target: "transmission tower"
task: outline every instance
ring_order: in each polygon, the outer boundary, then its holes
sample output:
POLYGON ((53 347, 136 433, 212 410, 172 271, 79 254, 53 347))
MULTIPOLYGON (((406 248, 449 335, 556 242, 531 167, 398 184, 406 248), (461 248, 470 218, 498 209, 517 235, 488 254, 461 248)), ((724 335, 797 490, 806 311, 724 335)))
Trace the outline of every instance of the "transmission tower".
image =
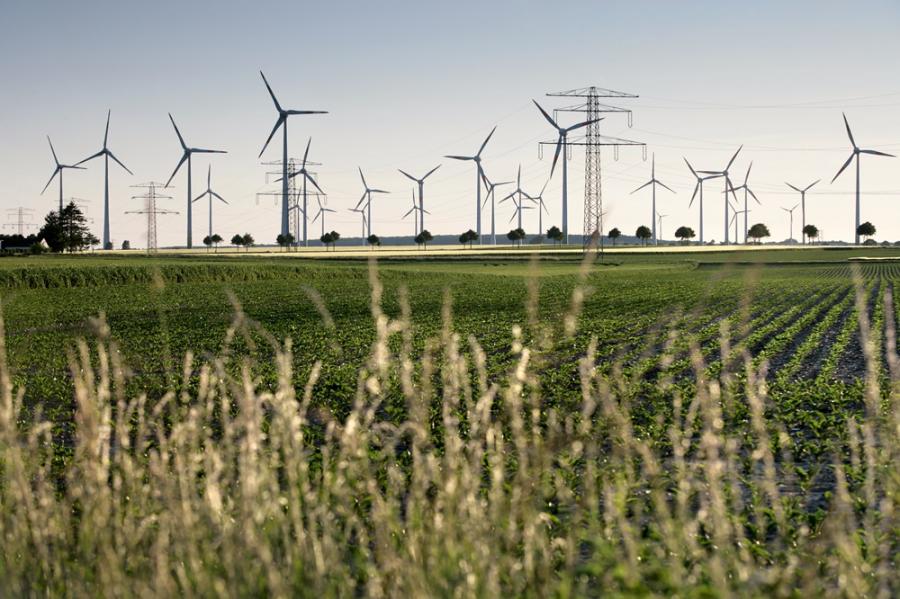
POLYGON ((37 226, 34 222, 29 222, 33 215, 34 210, 22 207, 7 210, 7 218, 12 220, 3 225, 4 227, 15 228, 19 236, 24 236, 24 232, 28 229, 37 226))
MULTIPOLYGON (((603 214, 601 163, 601 147, 608 146, 613 148, 614 159, 618 160, 619 146, 642 146, 644 160, 646 160, 646 143, 600 135, 600 123, 596 122, 586 127, 585 136, 567 141, 567 146, 585 146, 584 220, 582 245, 587 246, 594 240, 595 235, 602 238, 603 230, 603 214)), ((602 113, 627 113, 628 127, 632 127, 632 110, 600 103, 601 98, 631 99, 639 96, 629 93, 591 86, 577 89, 545 94, 551 97, 560 97, 583 98, 583 102, 573 105, 555 109, 553 113, 564 112, 572 112, 585 113, 584 121, 598 119, 602 113)))
POLYGON ((162 195, 157 193, 158 188, 165 187, 163 183, 150 182, 146 183, 134 185, 130 187, 146 189, 146 193, 140 195, 132 196, 132 199, 141 199, 145 201, 144 208, 141 210, 127 211, 126 214, 144 214, 147 218, 147 253, 156 252, 158 248, 157 239, 157 215, 164 214, 180 214, 176 211, 162 209, 157 207, 156 202, 159 199, 172 199, 171 196, 162 195))
MULTIPOLYGON (((302 188, 296 184, 296 178, 288 178, 288 229, 294 237, 294 245, 298 244, 302 239, 302 219, 307 217, 303 214, 302 197, 302 188)), ((261 163, 265 166, 273 169, 266 172, 266 184, 270 184, 282 176, 282 161, 271 161, 261 163)), ((272 196, 278 204, 283 196, 283 190, 276 191, 257 192, 257 204, 260 196, 272 196)), ((295 158, 288 158, 288 173, 296 173, 298 163, 303 162, 295 158)), ((320 166, 322 164, 307 160, 306 166, 320 166)), ((311 176, 315 175, 310 171, 311 176)))

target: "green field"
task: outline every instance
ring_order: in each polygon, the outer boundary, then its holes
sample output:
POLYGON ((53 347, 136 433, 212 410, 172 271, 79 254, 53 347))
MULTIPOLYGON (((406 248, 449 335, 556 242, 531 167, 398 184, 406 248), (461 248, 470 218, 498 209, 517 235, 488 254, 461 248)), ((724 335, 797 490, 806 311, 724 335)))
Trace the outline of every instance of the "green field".
MULTIPOLYGON (((544 518, 540 533, 516 520, 517 532, 494 546, 480 518, 467 523, 484 536, 466 540, 466 517, 457 512, 445 546, 437 542, 409 568, 436 571, 434 584, 411 576, 405 591, 440 594, 468 580, 459 560, 465 551, 522 571, 522 580, 471 564, 479 596, 497 591, 580 594, 599 583, 620 592, 779 594, 803 584, 828 594, 842 591, 844 569, 856 571, 853 592, 884 591, 884 568, 894 568, 898 546, 896 440, 894 326, 900 313, 894 294, 900 275, 900 249, 823 249, 740 252, 606 254, 601 261, 569 256, 398 258, 379 261, 248 256, 42 257, 0 259, 0 285, 9 376, 22 395, 22 423, 37 414, 51 421, 47 476, 67 480, 56 493, 66 495, 73 470, 84 467, 84 368, 104 369, 102 351, 111 350, 122 363, 122 383, 94 398, 116 414, 137 397, 148 413, 173 390, 181 408, 164 412, 163 429, 173 434, 186 409, 208 395, 211 371, 222 386, 218 397, 279 397, 292 388, 300 397, 312 373, 304 468, 327 472, 325 447, 347 448, 326 423, 373 419, 386 428, 427 420, 432 442, 423 445, 365 437, 362 452, 335 469, 354 500, 343 498, 326 518, 311 508, 303 517, 337 529, 322 552, 343 563, 325 576, 291 570, 281 585, 265 562, 244 574, 228 573, 228 561, 190 562, 188 572, 144 562, 115 583, 129 589, 156 567, 170 572, 179 593, 220 580, 251 593, 307 586, 329 594, 399 583, 404 567, 391 561, 407 549, 404 529, 441 534, 409 511, 426 505, 436 513, 449 462, 431 474, 431 491, 417 488, 415 447, 442 463, 452 454, 450 440, 458 435, 467 457, 453 464, 478 496, 510 518, 544 518), (500 449, 478 436, 474 405, 488 395, 497 399, 490 417, 510 445, 500 449), (490 484, 491 460, 507 461, 507 493, 490 484), (387 322, 403 323, 392 334, 377 327, 382 310, 387 322), (98 336, 94 318, 103 315, 111 334, 98 336), (373 524, 383 500, 390 525, 373 524), (469 444, 480 438, 484 471, 469 444), (371 466, 369 488, 353 481, 371 466), (525 509, 520 490, 539 498, 525 509), (571 453, 575 440, 595 454, 571 453), (93 349, 78 357, 79 338, 93 349), (524 472, 536 477, 533 488, 520 478, 524 472), (666 534, 678 537, 677 548, 663 542, 666 534), (723 542, 721 564, 710 558, 723 542), (409 402, 420 396, 425 416, 409 402), (389 479, 405 490, 394 496, 389 479), (693 490, 681 498, 679 483, 693 490)), ((281 545, 300 532, 284 533, 245 513, 264 532, 250 544, 259 549, 272 534, 272 564, 311 569, 315 552, 294 554, 281 545)), ((181 539, 178 551, 208 551, 219 542, 240 559, 237 539, 213 522, 190 521, 213 538, 181 539)), ((222 439, 221 412, 209 407, 210 436, 184 445, 201 456, 222 439)), ((62 573, 45 571, 34 588, 54 588, 62 573)), ((5 560, 1 569, 13 577, 30 561, 5 560)), ((151 435, 145 456, 167 444, 151 435)), ((319 496, 303 505, 329 506, 334 497, 319 496)), ((291 488, 281 474, 272 476, 273 489, 291 488)), ((311 493, 338 488, 319 479, 311 493)), ((209 461, 199 481, 208 485, 209 461)), ((262 402, 278 413, 276 400, 262 402)))

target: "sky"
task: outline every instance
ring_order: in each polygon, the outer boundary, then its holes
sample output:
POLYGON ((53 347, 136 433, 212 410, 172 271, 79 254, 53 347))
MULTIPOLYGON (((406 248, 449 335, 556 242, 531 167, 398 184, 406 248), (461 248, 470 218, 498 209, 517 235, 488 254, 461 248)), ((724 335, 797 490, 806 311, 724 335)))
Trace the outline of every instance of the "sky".
MULTIPOLYGON (((107 109, 111 110, 110 148, 135 174, 110 166, 111 234, 117 246, 127 238, 136 248, 146 245, 146 219, 134 184, 168 180, 182 153, 166 113, 172 113, 189 145, 227 150, 228 154, 194 157, 194 196, 205 190, 207 166, 212 166, 212 187, 229 202, 214 206, 214 230, 225 238, 248 231, 260 242, 272 242, 280 227, 279 188, 262 162, 281 159, 281 135, 257 158, 277 116, 258 72, 263 69, 284 107, 330 112, 290 118, 289 154, 300 157, 309 137, 317 180, 328 195, 327 228, 356 236, 361 224, 352 209, 363 191, 357 168, 362 168, 370 185, 391 191, 373 201, 373 233, 383 236, 413 234, 408 212, 413 184, 396 169, 419 174, 443 164, 425 185, 426 226, 433 234, 459 233, 475 225, 475 173, 473 163, 448 160, 444 154, 473 154, 494 125, 498 128, 483 154, 484 168, 492 180, 513 180, 520 164, 524 189, 536 194, 549 178, 552 148, 539 155, 538 142, 555 140, 555 134, 530 101, 537 100, 549 110, 570 103, 545 94, 593 85, 636 94, 639 98, 610 102, 633 110, 631 127, 625 115, 611 114, 601 123, 601 133, 647 143, 646 157, 640 148, 601 151, 605 228, 617 227, 627 234, 651 221, 650 191, 630 192, 650 178, 650 156, 655 154, 657 178, 675 191, 658 190, 657 211, 665 215, 660 236, 670 240, 677 225, 698 226, 697 204, 688 206, 695 183, 682 158, 702 169, 719 170, 743 143, 731 175, 738 184, 752 161, 750 184, 762 204, 751 206, 750 223, 766 222, 775 241, 789 237, 788 209, 800 200, 784 181, 800 186, 822 179, 807 196, 807 222, 818 225, 827 239, 853 239, 853 170, 830 182, 852 150, 840 114, 845 111, 859 146, 900 155, 900 3, 896 0, 823 1, 685 1, 429 2, 185 1, 12 1, 5 3, 0 28, 0 213, 3 224, 16 222, 10 209, 29 208, 37 225, 58 203, 57 181, 40 194, 55 166, 45 136, 50 135, 61 162, 76 162, 101 149, 107 109)), ((878 239, 900 240, 900 158, 864 157, 862 164, 862 219, 875 223, 878 239)), ((85 171, 66 171, 64 195, 82 200, 98 237, 102 229, 103 168, 97 160, 85 171)), ((185 243, 186 171, 180 171, 159 206, 180 213, 158 217, 160 246, 185 243)), ((569 168, 570 232, 582 230, 584 152, 573 146, 569 168)), ((724 202, 719 184, 709 185, 705 201, 706 239, 722 240, 724 202)), ((544 229, 561 221, 561 179, 558 171, 547 186, 544 229)), ((206 200, 194 204, 194 240, 208 233, 206 200)), ((509 231, 510 202, 497 207, 497 232, 509 231)), ((537 213, 525 212, 525 231, 537 233, 537 213)), ((560 114, 564 125, 575 124, 579 114, 560 114)), ((319 222, 310 225, 310 237, 320 235, 319 222)), ((799 209, 794 217, 794 236, 799 237, 799 209)), ((489 209, 482 228, 490 230, 489 209)))

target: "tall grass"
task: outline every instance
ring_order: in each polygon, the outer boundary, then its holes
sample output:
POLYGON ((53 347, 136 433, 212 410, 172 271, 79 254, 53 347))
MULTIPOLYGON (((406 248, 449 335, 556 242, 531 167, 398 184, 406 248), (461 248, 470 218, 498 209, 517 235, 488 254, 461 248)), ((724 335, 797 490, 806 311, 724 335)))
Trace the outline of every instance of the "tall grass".
MULTIPOLYGON (((660 418, 660 439, 640 439, 631 414, 637 382, 622 375, 600 375, 594 338, 580 362, 581 406, 575 410, 543 403, 541 384, 556 339, 574 336, 585 296, 586 263, 568 314, 558 325, 541 323, 531 287, 527 322, 509 333, 516 364, 500 379, 489 378, 479 341, 454 333, 451 302, 445 301, 442 334, 415 354, 409 310, 401 294, 401 314, 391 318, 381 310, 382 288, 372 268, 372 322, 378 334, 367 363, 362 364, 348 415, 339 419, 316 406, 317 363, 303 389, 293 387, 291 343, 273 340, 280 383, 272 390, 258 385, 252 360, 230 356, 229 342, 256 327, 238 308, 221 356, 198 361, 188 354, 183 369, 200 380, 195 393, 172 392, 157 400, 124 395, 127 370, 102 318, 95 322, 96 340, 81 342, 69 357, 76 407, 74 455, 60 468, 49 422, 22 409, 23 389, 13 388, 0 344, 0 591, 3 596, 246 596, 559 596, 645 594, 772 596, 896 596, 900 482, 900 408, 895 390, 886 401, 879 392, 876 350, 864 308, 859 322, 869 370, 865 412, 848 418, 848 443, 836 446, 827 517, 810 527, 795 508, 810 499, 791 485, 791 437, 769 413, 764 363, 756 368, 748 354, 735 369, 708 380, 698 347, 692 349, 695 391, 685 395, 663 375, 658 385, 672 395, 671 417, 660 418), (738 408, 749 414, 742 431, 725 425, 738 408), (744 380, 740 395, 733 395, 737 376, 744 380)), ((892 308, 885 333, 892 351, 896 350, 892 308)), ((896 355, 889 355, 891 376, 896 376, 896 355)), ((730 345, 723 333, 723 356, 730 345)))

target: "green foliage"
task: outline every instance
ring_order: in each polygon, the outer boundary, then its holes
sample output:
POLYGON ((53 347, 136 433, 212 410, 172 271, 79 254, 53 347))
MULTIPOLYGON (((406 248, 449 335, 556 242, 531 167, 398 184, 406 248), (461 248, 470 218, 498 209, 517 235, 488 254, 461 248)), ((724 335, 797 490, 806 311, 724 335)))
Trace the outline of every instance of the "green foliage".
POLYGON ((757 223, 752 225, 748 231, 748 237, 754 239, 756 243, 760 243, 760 240, 765 237, 769 237, 770 233, 766 225, 762 223, 757 223))
POLYGON ((680 226, 675 232, 675 237, 679 239, 683 242, 686 242, 695 237, 695 232, 691 227, 685 226, 680 226))
POLYGON ((547 230, 546 234, 547 238, 552 240, 556 244, 560 243, 563 239, 563 233, 560 228, 556 226, 552 226, 547 230))
POLYGON ((244 244, 244 240, 243 236, 239 234, 235 234, 231 239, 231 244, 235 246, 235 247, 239 247, 243 245, 244 244))
POLYGON ((381 240, 377 235, 373 234, 367 237, 366 240, 367 244, 374 248, 381 245, 381 240))
POLYGON ((635 236, 642 241, 642 245, 646 245, 646 241, 652 238, 652 232, 650 228, 641 224, 636 230, 635 236))
POLYGON ((424 230, 415 237, 414 240, 417 245, 423 245, 426 251, 428 242, 433 241, 433 236, 428 230, 424 230))
POLYGON ((621 235, 621 231, 617 228, 612 228, 608 233, 608 237, 612 240, 613 244, 614 247, 615 245, 617 240, 621 235))
POLYGON ((86 218, 81 210, 74 202, 70 202, 61 212, 53 211, 46 215, 44 224, 37 236, 44 240, 52 252, 80 252, 100 242, 89 230, 86 218))
POLYGON ((524 230, 520 228, 515 229, 511 230, 506 235, 509 240, 515 244, 521 245, 522 240, 527 236, 524 230))
POLYGON ((858 235, 865 236, 863 237, 869 238, 876 234, 876 229, 874 225, 870 222, 867 221, 861 224, 860 224, 856 231, 858 235))

